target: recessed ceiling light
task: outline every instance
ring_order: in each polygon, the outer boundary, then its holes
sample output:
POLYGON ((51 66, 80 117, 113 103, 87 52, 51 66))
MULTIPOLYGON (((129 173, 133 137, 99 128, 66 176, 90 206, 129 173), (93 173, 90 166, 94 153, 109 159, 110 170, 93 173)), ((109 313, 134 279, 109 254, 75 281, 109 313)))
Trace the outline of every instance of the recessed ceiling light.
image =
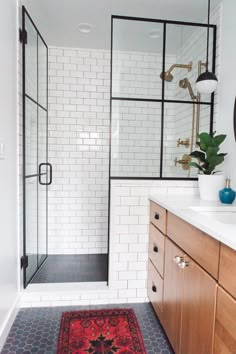
POLYGON ((78 27, 80 32, 83 33, 90 33, 92 29, 92 25, 88 23, 80 23, 78 27))
POLYGON ((153 29, 155 30, 151 30, 148 34, 149 38, 155 39, 160 37, 160 29, 153 29))

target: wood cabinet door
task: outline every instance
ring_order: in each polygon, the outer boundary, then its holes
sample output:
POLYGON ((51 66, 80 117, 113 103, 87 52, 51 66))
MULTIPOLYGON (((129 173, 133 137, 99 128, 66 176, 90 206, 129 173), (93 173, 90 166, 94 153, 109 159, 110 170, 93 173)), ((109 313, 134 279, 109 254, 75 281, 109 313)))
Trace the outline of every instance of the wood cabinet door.
POLYGON ((184 274, 183 299, 181 332, 180 349, 180 354, 209 354, 213 353, 214 328, 215 318, 216 297, 217 285, 216 281, 210 276, 188 256, 184 256, 183 270, 184 274))
POLYGON ((183 270, 179 268, 178 264, 175 261, 176 257, 180 257, 184 260, 184 254, 182 250, 181 250, 168 239, 166 241, 165 265, 164 272, 164 285, 163 308, 163 317, 162 323, 167 335, 174 350, 176 354, 180 353, 179 352, 180 334, 181 322, 182 299, 183 281, 183 270))
POLYGON ((214 354, 229 354, 236 353, 236 301, 220 287, 218 288, 217 305, 216 323, 215 336, 215 341, 214 354))

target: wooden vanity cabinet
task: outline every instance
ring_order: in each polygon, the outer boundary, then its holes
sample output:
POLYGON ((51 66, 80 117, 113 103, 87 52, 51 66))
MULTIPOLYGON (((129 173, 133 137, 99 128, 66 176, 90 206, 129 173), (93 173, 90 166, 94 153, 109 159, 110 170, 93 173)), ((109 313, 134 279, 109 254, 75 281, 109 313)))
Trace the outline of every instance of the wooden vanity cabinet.
POLYGON ((227 354, 236 353, 236 251, 222 244, 221 246, 220 259, 219 282, 220 285, 218 290, 217 301, 216 324, 215 333, 214 354, 227 354))
POLYGON ((162 324, 166 332, 170 342, 175 352, 179 354, 181 321, 182 303, 183 281, 183 271, 179 268, 177 263, 178 259, 184 259, 184 254, 182 250, 175 245, 168 239, 166 240, 165 259, 165 264, 164 287, 164 292, 163 311, 162 324))
POLYGON ((183 265, 187 265, 182 270, 184 274, 182 302, 182 317, 180 345, 180 354, 198 354, 213 353, 214 331, 217 284, 215 280, 194 261, 189 256, 185 255, 183 265))
POLYGON ((188 256, 178 247, 167 238, 166 242, 165 261, 163 307, 162 324, 170 341, 175 353, 187 354, 212 353, 213 349, 214 317, 215 313, 215 304, 217 284, 215 280, 210 276, 194 261, 188 256))
POLYGON ((148 296, 176 354, 236 354, 236 252, 155 203, 151 202, 150 209, 149 265, 148 278, 148 296))

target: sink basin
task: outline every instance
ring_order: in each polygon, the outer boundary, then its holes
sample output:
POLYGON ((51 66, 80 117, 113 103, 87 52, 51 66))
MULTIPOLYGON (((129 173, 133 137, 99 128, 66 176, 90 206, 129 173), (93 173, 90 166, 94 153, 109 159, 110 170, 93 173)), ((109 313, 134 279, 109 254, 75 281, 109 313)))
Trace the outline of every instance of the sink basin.
POLYGON ((191 207, 189 208, 195 211, 196 211, 202 215, 206 216, 219 222, 226 224, 235 224, 236 226, 236 206, 217 206, 215 207, 191 207))

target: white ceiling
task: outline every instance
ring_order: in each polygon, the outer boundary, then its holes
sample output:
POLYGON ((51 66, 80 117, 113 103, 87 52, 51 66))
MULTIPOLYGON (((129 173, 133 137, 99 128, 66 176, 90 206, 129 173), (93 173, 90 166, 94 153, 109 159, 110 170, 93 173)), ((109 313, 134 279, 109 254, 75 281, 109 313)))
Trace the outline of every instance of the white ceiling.
MULTIPOLYGON (((106 49, 110 49, 110 39, 111 15, 131 16, 194 22, 205 22, 207 11, 207 0, 37 0, 23 0, 24 4, 34 20, 39 30, 49 45, 53 46, 76 47, 85 48, 106 49), (80 23, 90 23, 93 27, 91 33, 87 34, 80 33, 78 27, 80 23)), ((147 50, 154 47, 154 41, 158 49, 163 39, 149 39, 148 33, 159 26, 153 23, 137 23, 132 22, 127 24, 123 25, 123 33, 135 33, 137 41, 143 42, 145 40, 147 50)), ((138 49, 138 42, 135 46, 132 35, 129 40, 125 41, 128 48, 133 42, 134 50, 138 49)), ((222 0, 212 0, 212 9, 214 9, 222 0)))

